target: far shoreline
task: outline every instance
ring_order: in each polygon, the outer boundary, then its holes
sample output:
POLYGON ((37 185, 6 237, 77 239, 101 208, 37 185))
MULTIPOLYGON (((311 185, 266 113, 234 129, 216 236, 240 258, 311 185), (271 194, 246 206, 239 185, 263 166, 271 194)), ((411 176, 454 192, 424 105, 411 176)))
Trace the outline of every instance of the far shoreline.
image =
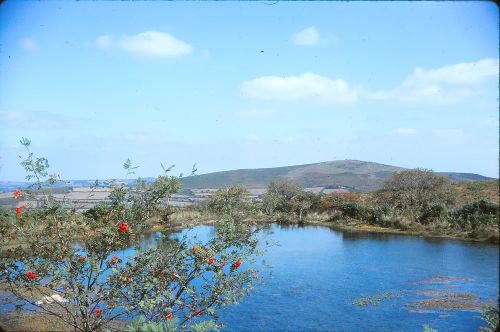
MULTIPOLYGON (((297 221, 292 221, 280 222, 274 219, 257 219, 251 216, 249 219, 256 224, 296 225, 299 226, 319 226, 329 228, 337 231, 341 231, 374 234, 380 234, 401 235, 433 239, 454 240, 463 242, 486 243, 500 246, 499 235, 495 236, 493 235, 489 237, 477 238, 445 234, 435 234, 424 231, 402 230, 397 229, 371 225, 360 223, 347 223, 328 221, 321 219, 311 219, 301 223, 297 221)), ((181 231, 190 227, 203 226, 210 226, 215 224, 217 220, 211 219, 195 221, 170 226, 157 224, 150 229, 151 232, 164 231, 181 231)))

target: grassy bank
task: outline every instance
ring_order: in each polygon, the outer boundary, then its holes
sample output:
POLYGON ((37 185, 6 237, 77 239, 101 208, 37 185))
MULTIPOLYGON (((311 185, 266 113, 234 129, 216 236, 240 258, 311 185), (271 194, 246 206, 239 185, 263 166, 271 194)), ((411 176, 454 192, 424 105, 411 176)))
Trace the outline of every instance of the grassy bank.
MULTIPOLYGON (((494 243, 499 244, 499 235, 498 228, 492 227, 486 230, 476 231, 464 231, 453 227, 447 223, 423 225, 417 222, 413 222, 408 220, 397 223, 398 226, 388 227, 370 224, 360 220, 350 218, 342 219, 337 219, 326 213, 313 212, 308 214, 302 221, 292 215, 285 216, 281 214, 268 215, 260 211, 256 211, 248 215, 246 219, 257 224, 267 224, 276 223, 278 224, 322 226, 341 231, 394 234, 441 238, 494 243)), ((181 230, 189 227, 203 225, 210 225, 216 222, 216 216, 205 210, 198 210, 191 208, 178 209, 179 210, 171 216, 170 224, 157 224, 152 227, 153 231, 181 230)))

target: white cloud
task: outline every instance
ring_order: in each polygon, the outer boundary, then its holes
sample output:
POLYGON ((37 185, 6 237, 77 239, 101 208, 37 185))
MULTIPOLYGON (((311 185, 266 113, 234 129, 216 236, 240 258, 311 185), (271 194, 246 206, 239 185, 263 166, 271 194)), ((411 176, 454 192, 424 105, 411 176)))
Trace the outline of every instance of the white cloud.
POLYGON ((150 57, 179 57, 187 55, 191 53, 193 49, 190 45, 178 39, 167 33, 153 31, 149 31, 130 36, 124 37, 121 41, 121 48, 124 50, 139 56, 150 57))
POLYGON ((419 132, 416 129, 412 128, 398 128, 396 132, 399 134, 404 135, 415 135, 419 132))
POLYGON ((296 101, 311 101, 321 103, 331 103, 348 104, 357 101, 357 92, 349 86, 346 81, 339 79, 332 80, 332 79, 312 73, 305 73, 299 76, 290 76, 286 77, 272 76, 265 76, 256 78, 242 83, 240 90, 244 96, 255 99, 273 101, 285 101, 289 102, 296 101))
POLYGON ((484 90, 484 83, 489 83, 498 78, 499 68, 497 60, 487 58, 474 62, 456 64, 433 69, 425 69, 418 67, 403 80, 401 84, 391 89, 375 91, 358 86, 351 85, 341 78, 333 79, 313 73, 306 73, 296 76, 264 76, 255 78, 242 83, 239 90, 243 96, 254 99, 268 101, 296 102, 305 101, 322 104, 348 104, 356 102, 360 98, 375 100, 421 104, 442 105, 458 103, 468 98, 481 95, 484 90))
POLYGON ((462 63, 446 66, 435 69, 426 69, 418 67, 408 76, 403 80, 402 84, 390 90, 372 92, 368 94, 368 98, 380 100, 435 104, 448 104, 455 103, 480 93, 476 85, 492 78, 497 78, 499 74, 498 60, 492 59, 483 59, 476 62, 462 63))
POLYGON ((19 40, 19 45, 23 48, 27 50, 32 51, 38 50, 38 46, 36 42, 33 38, 27 37, 25 37, 19 40))
POLYGON ((295 33, 291 36, 291 40, 294 44, 302 46, 313 46, 319 44, 320 40, 320 37, 318 32, 314 26, 313 26, 306 28, 296 33, 295 33))
POLYGON ((165 32, 152 31, 148 31, 133 35, 117 37, 112 35, 102 35, 97 38, 95 42, 96 46, 100 48, 109 48, 114 47, 139 57, 150 58, 176 58, 188 55, 193 52, 193 47, 189 44, 165 32))
POLYGON ((273 111, 269 109, 249 109, 251 110, 247 110, 235 112, 235 116, 242 119, 258 119, 256 120, 262 119, 266 119, 272 117, 273 113, 273 111))
POLYGON ((415 85, 433 83, 464 84, 471 84, 478 83, 488 78, 494 78, 498 77, 498 60, 490 59, 483 59, 476 62, 464 63, 460 63, 453 65, 446 66, 436 69, 427 70, 419 67, 415 68, 412 74, 405 79, 404 85, 415 85))
POLYGON ((110 35, 102 35, 97 38, 95 43, 98 48, 108 48, 112 43, 114 39, 114 36, 110 35))

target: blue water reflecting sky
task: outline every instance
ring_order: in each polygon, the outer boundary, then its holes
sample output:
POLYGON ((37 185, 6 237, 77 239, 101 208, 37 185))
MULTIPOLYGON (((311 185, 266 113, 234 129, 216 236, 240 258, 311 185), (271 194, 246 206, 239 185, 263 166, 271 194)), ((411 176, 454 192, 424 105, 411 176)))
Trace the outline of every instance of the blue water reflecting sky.
MULTIPOLYGON (((426 324, 440 331, 477 331, 484 325, 479 312, 443 310, 414 310, 411 302, 429 298, 415 293, 425 291, 469 293, 479 296, 480 301, 495 301, 498 297, 498 265, 499 255, 498 246, 489 244, 396 235, 340 232, 324 227, 305 227, 272 225, 268 240, 276 241, 280 244, 270 247, 263 258, 272 268, 265 268, 259 261, 256 265, 261 267, 265 283, 257 285, 256 290, 239 303, 220 310, 221 321, 227 324, 225 331, 422 331, 422 326, 426 324), (378 306, 356 307, 353 302, 364 297, 379 297, 388 292, 396 296, 392 298, 382 298, 378 306)), ((154 233, 141 237, 141 247, 155 246, 168 238, 179 237, 187 233, 190 237, 197 236, 201 242, 213 237, 213 227, 201 226, 193 229, 171 234, 154 233)), ((115 253, 125 261, 135 254, 135 249, 131 248, 115 253)), ((1 310, 12 310, 14 304, 3 303, 1 310)))

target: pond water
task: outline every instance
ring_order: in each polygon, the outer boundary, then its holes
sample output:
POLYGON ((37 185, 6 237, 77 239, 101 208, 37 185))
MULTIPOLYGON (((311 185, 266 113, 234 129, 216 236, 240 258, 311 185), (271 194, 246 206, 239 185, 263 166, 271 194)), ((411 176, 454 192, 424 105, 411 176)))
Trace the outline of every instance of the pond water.
MULTIPOLYGON (((219 311, 221 320, 228 326, 223 331, 422 331, 424 324, 440 331, 477 331, 486 324, 481 320, 479 309, 482 304, 489 301, 496 304, 499 290, 499 246, 488 244, 397 235, 342 232, 323 227, 306 227, 271 225, 272 234, 266 237, 280 244, 268 249, 263 258, 272 268, 261 267, 264 283, 256 285, 256 290, 246 297, 240 304, 227 307, 219 311)), ((188 231, 169 234, 168 237, 176 237, 188 232, 201 240, 213 236, 212 226, 200 226, 188 231)), ((141 237, 141 244, 145 247, 155 245, 165 237, 161 232, 141 237)), ((134 254, 133 248, 116 253, 124 259, 134 254)))
MULTIPOLYGON (((271 267, 272 276, 265 277, 265 283, 257 286, 255 291, 245 298, 240 304, 228 307, 221 312, 221 320, 228 324, 227 331, 421 331, 424 323, 439 331, 477 331, 486 324, 480 319, 480 313, 469 306, 469 311, 414 307, 414 301, 430 299, 420 292, 429 291, 446 296, 451 301, 451 294, 470 294, 476 303, 490 300, 495 303, 498 296, 499 273, 498 269, 499 255, 498 246, 494 245, 396 235, 340 232, 324 227, 286 227, 274 225, 270 237, 281 245, 271 247, 264 257, 271 267), (352 303, 366 297, 380 299, 378 305, 357 306, 352 303)), ((203 226, 193 230, 199 235, 209 235, 211 227, 203 226)))

